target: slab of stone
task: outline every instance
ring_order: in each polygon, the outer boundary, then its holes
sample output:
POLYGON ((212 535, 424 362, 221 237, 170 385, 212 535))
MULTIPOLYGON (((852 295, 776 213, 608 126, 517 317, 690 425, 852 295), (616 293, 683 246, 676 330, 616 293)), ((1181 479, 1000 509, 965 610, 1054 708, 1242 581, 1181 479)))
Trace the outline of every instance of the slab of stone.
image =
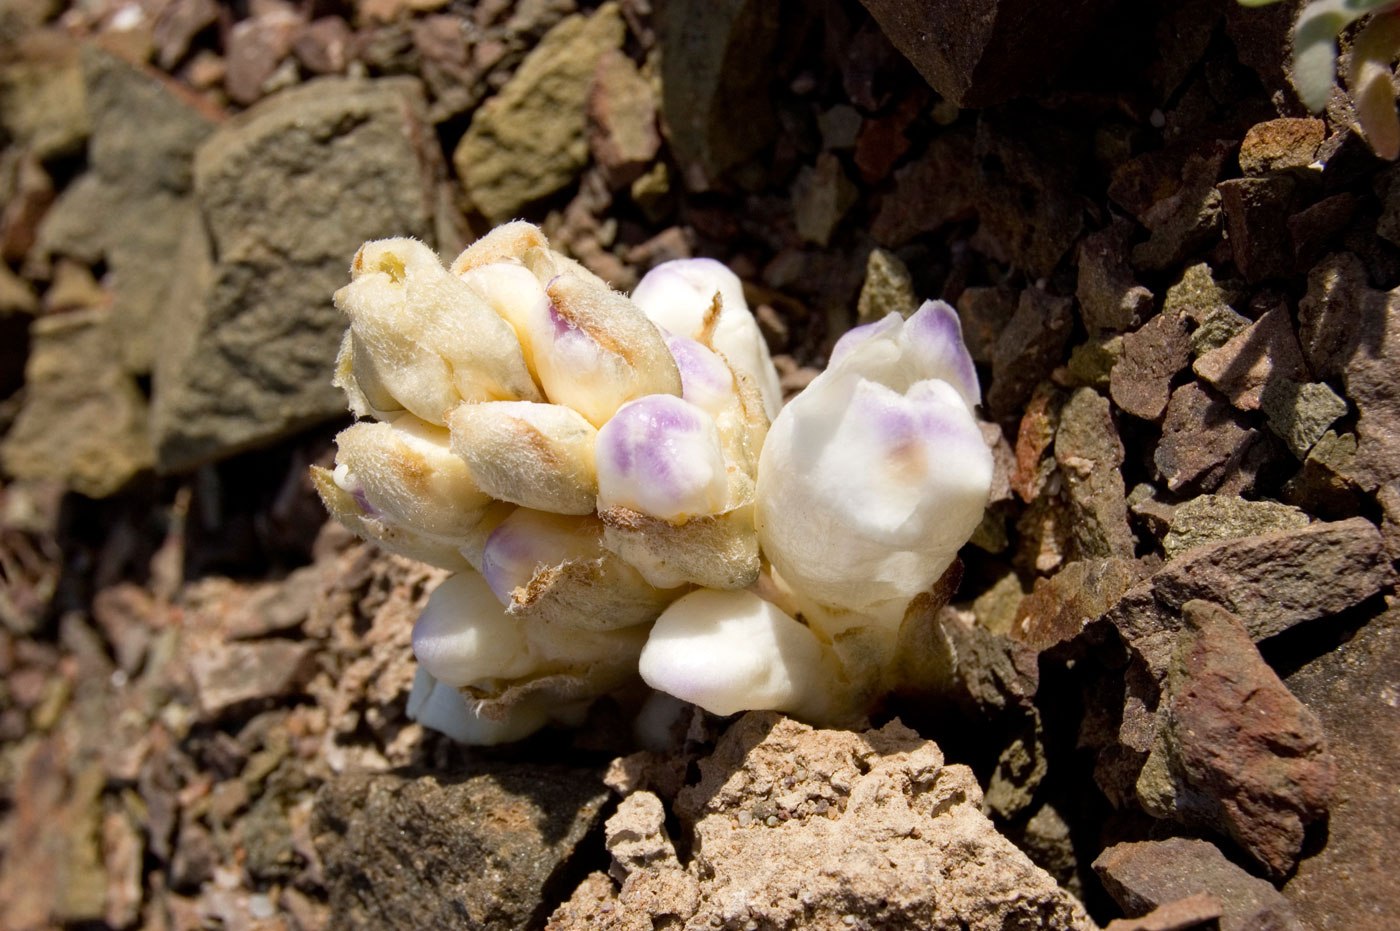
POLYGON ((1213 844, 1202 840, 1174 838, 1167 840, 1117 844, 1105 850, 1092 864, 1108 892, 1130 916, 1144 915, 1155 908, 1203 892, 1220 902, 1219 931, 1306 931, 1285 898, 1267 881, 1253 876, 1229 861, 1213 844))
POLYGON ((1285 379, 1296 383, 1306 380, 1306 367, 1286 307, 1274 307, 1223 345, 1198 357, 1193 365, 1194 372, 1225 395, 1238 409, 1251 411, 1259 409, 1262 395, 1271 383, 1285 379))
POLYGON ((26 368, 24 405, 0 445, 0 460, 7 474, 16 478, 61 478, 80 494, 96 498, 112 495, 155 461, 148 435, 146 404, 134 378, 126 371, 112 348, 118 341, 112 312, 103 308, 36 318, 31 325, 31 346, 26 368))
POLYGON ((986 402, 989 410, 998 415, 1011 412, 1022 404, 1038 382, 1045 380, 1060 362, 1073 329, 1072 299, 1053 295, 1035 288, 1022 291, 1016 310, 997 340, 992 353, 992 382, 986 393, 986 402))
POLYGON ((1285 877, 1297 863, 1307 826, 1325 816, 1336 779, 1335 765, 1319 718, 1295 698, 1259 654, 1244 626, 1229 612, 1211 602, 1189 601, 1182 607, 1183 635, 1177 640, 1159 703, 1155 742, 1136 783, 1137 799, 1150 815, 1180 821, 1192 829, 1226 833, 1276 880, 1285 877))
POLYGON ((1249 446, 1258 435, 1243 416, 1224 399, 1208 391, 1195 382, 1190 382, 1172 392, 1162 421, 1162 436, 1153 457, 1157 469, 1171 491, 1176 492, 1188 489, 1208 492, 1220 487, 1240 465, 1249 446))
POLYGON ((1091 334, 1101 331, 1122 332, 1142 323, 1151 312, 1153 296, 1151 291, 1137 282, 1128 260, 1129 244, 1136 226, 1126 219, 1118 219, 1107 227, 1085 237, 1078 246, 1078 275, 1076 292, 1084 325, 1091 334))
POLYGON ((1224 910, 1218 899, 1207 893, 1200 893, 1159 906, 1146 914, 1136 918, 1126 919, 1115 919, 1105 926, 1105 931, 1187 931, 1194 928, 1200 928, 1204 931, 1217 931, 1224 910))
POLYGON ((212 645, 194 652, 188 661, 200 708, 207 717, 213 718, 244 702, 284 698, 296 693, 309 679, 315 670, 315 644, 308 641, 269 639, 212 645))
POLYGON ((520 216, 525 206, 570 184, 584 167, 589 155, 586 110, 590 81, 603 55, 621 47, 626 28, 616 3, 605 3, 591 14, 570 15, 553 27, 526 57, 507 83, 475 112, 471 124, 453 152, 453 164, 474 206, 494 224, 520 216))
POLYGON ((1394 774, 1400 767, 1400 703, 1396 696, 1395 672, 1400 666, 1400 615, 1394 609, 1370 621, 1345 643, 1307 663, 1285 678, 1288 688, 1322 720, 1337 767, 1337 785, 1330 811, 1326 843, 1319 852, 1304 858, 1282 891, 1306 926, 1319 931, 1391 926, 1400 923, 1400 887, 1394 876, 1393 840, 1400 831, 1400 807, 1395 804, 1394 774))
POLYGON ((92 120, 88 173, 65 190, 43 221, 36 249, 42 256, 69 255, 90 264, 106 261, 115 293, 113 343, 120 361, 136 374, 151 371, 164 321, 160 318, 174 281, 184 271, 176 265, 176 250, 185 225, 196 214, 193 202, 193 161, 197 147, 215 130, 215 119, 168 80, 93 45, 83 51, 85 93, 92 120), (95 223, 93 217, 121 217, 121 223, 95 223))
POLYGON ((1113 556, 1132 559, 1135 549, 1135 538, 1129 525, 1121 467, 1124 460, 1124 449, 1114 424, 1109 400, 1091 388, 1081 388, 1072 393, 1060 412, 1054 443, 1054 458, 1065 484, 1065 489, 1073 516, 1072 532, 1078 557, 1084 559, 1103 558, 1113 556))
POLYGON ((1200 545, 1252 536, 1268 532, 1306 527, 1310 522, 1309 514, 1298 508, 1266 500, 1249 500, 1233 495, 1202 495, 1177 505, 1172 514, 1170 528, 1162 542, 1169 561, 1200 545))
POLYGON ((275 440, 343 412, 345 400, 329 382, 345 321, 331 303, 331 294, 346 282, 348 262, 364 240, 409 235, 432 242, 434 181, 441 169, 436 140, 423 115, 424 105, 418 82, 404 78, 369 80, 322 78, 267 99, 235 118, 201 148, 195 168, 200 219, 186 229, 177 261, 185 272, 165 311, 166 325, 154 377, 153 430, 161 470, 180 471, 275 440))
POLYGON ((1173 378, 1191 362, 1189 336, 1185 319, 1178 313, 1164 311, 1148 320, 1142 327, 1123 336, 1122 355, 1110 373, 1110 394, 1117 406, 1128 413, 1146 420, 1158 421, 1167 409, 1173 378))
POLYGON ((1353 472, 1357 445, 1355 435, 1348 433, 1340 435, 1328 429, 1308 453, 1301 469, 1282 488, 1282 497, 1285 501, 1313 512, 1330 516, 1343 516, 1356 513, 1359 509, 1358 489, 1348 476, 1353 472))
POLYGON ((1281 118, 1254 124, 1247 132, 1238 152, 1241 170, 1247 175, 1261 175, 1271 171, 1308 166, 1315 160, 1325 134, 1326 125, 1323 120, 1314 118, 1281 118))
POLYGON ((608 794, 599 773, 582 769, 519 765, 508 768, 476 762, 449 775, 404 771, 347 773, 332 780, 318 793, 311 828, 325 873, 333 927, 362 931, 373 929, 466 927, 488 931, 507 931, 540 925, 557 898, 554 887, 566 876, 571 861, 600 820, 608 794))
POLYGON ((943 4, 911 4, 890 0, 861 0, 884 32, 937 92, 961 107, 980 107, 998 103, 1040 87, 1070 60, 1111 5, 1103 0, 1077 0, 1050 8, 1029 0, 966 0, 943 4))

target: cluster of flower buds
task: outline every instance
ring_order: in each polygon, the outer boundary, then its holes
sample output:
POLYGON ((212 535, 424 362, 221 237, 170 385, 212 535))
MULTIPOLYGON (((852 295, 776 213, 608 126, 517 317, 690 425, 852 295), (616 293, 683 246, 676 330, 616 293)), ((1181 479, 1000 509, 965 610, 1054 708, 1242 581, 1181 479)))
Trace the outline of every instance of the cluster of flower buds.
POLYGON ((776 372, 736 275, 708 258, 665 263, 647 274, 629 299, 550 246, 534 226, 512 222, 479 239, 446 269, 429 247, 408 238, 366 243, 353 259, 350 282, 334 298, 349 320, 335 375, 358 422, 340 434, 335 468, 312 471, 330 513, 367 540, 456 573, 434 590, 412 633, 419 669, 408 711, 425 724, 471 744, 515 740, 551 721, 575 722, 593 699, 641 677, 652 687, 721 714, 753 709, 781 710, 822 721, 849 715, 890 685, 901 624, 908 605, 937 582, 980 519, 991 478, 991 460, 971 411, 979 399, 976 377, 951 307, 930 301, 907 321, 896 315, 844 335, 826 372, 783 408, 776 372))

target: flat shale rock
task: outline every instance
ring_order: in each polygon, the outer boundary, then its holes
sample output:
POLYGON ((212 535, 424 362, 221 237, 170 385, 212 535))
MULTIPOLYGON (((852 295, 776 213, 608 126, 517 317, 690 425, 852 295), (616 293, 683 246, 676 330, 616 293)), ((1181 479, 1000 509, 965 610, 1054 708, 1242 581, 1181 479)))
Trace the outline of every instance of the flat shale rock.
POLYGON ((1161 542, 1169 560, 1198 546, 1220 541, 1252 536, 1277 530, 1294 529, 1307 526, 1310 521, 1308 514, 1299 508, 1270 501, 1254 501, 1231 495, 1203 495, 1182 503, 1174 509, 1169 530, 1161 542))
POLYGON ((1307 663, 1284 679, 1289 689, 1322 720, 1337 767, 1337 783, 1330 811, 1326 843, 1321 850, 1303 859, 1282 892, 1302 920, 1316 931, 1400 926, 1400 888, 1394 869, 1394 840, 1400 833, 1400 809, 1395 796, 1395 773, 1400 770, 1400 703, 1397 699, 1396 670, 1400 668, 1400 613, 1393 609, 1366 624, 1347 643, 1307 663))
POLYGON ((186 229, 179 259, 187 273, 165 312, 166 331, 156 359, 152 420, 160 469, 178 471, 272 441, 343 412, 345 400, 329 382, 345 321, 331 303, 331 294, 348 281, 348 263, 363 241, 397 235, 432 240, 433 180, 441 170, 436 141, 425 121, 420 86, 411 79, 366 80, 322 78, 265 100, 231 121, 202 147, 196 162, 196 192, 201 219, 186 229))
POLYGON ((1204 840, 1173 838, 1168 840, 1118 844, 1107 849, 1092 864, 1108 892, 1129 915, 1143 915, 1156 908, 1199 893, 1207 893, 1220 903, 1219 931, 1305 931, 1306 926, 1298 920, 1286 899, 1270 883, 1249 874, 1225 858, 1215 846, 1204 840))
POLYGON ((589 154, 586 111, 590 80, 605 54, 621 47, 626 28, 616 3, 606 3, 590 15, 571 15, 554 26, 528 55, 506 85, 475 112, 470 126, 453 153, 453 164, 472 202, 494 224, 519 216, 525 206, 572 183, 587 162, 589 154))
POLYGON ((1220 347, 1201 355, 1194 363, 1193 370, 1223 394, 1239 409, 1248 411, 1260 409, 1262 396, 1271 383, 1286 379, 1296 383, 1306 380, 1306 370, 1301 351, 1286 308, 1276 306, 1220 347))
POLYGON ((1119 408, 1137 417, 1152 421, 1160 420, 1166 410, 1172 393, 1172 379, 1190 363, 1190 336, 1186 322, 1182 315, 1164 310, 1136 330, 1124 335, 1121 356, 1110 372, 1110 395, 1119 408))
POLYGON ((516 766, 507 769, 481 764, 448 776, 401 771, 345 774, 328 783, 318 794, 311 829, 323 864, 332 912, 330 927, 368 931, 389 928, 454 928, 509 931, 538 925, 559 881, 582 841, 598 824, 608 793, 597 772, 579 769, 516 766))
POLYGON ((641 929, 654 927, 626 906, 640 875, 655 886, 670 876, 679 892, 688 876, 700 877, 698 893, 679 914, 672 903, 668 926, 697 931, 716 928, 829 929, 876 927, 990 931, 1003 928, 1093 929, 1080 904, 999 833, 980 811, 981 794, 970 769, 945 763, 938 748, 897 722, 862 733, 813 729, 775 713, 748 713, 729 729, 710 758, 700 762, 700 781, 682 791, 674 807, 683 825, 693 829, 694 861, 686 873, 671 858, 669 843, 656 836, 658 819, 632 818, 631 842, 624 846, 609 824, 615 873, 626 876, 620 893, 591 877, 553 917, 551 931, 588 928, 641 929))

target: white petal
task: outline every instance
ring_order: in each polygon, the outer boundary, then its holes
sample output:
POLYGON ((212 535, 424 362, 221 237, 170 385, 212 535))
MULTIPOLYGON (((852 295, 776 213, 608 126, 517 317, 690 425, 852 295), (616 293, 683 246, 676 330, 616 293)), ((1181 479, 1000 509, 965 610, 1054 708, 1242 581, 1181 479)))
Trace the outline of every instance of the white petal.
POLYGON ((595 448, 599 509, 620 507, 679 523, 690 517, 718 513, 726 508, 729 479, 718 432, 712 417, 702 409, 676 396, 654 395, 625 405, 600 429, 595 448))
POLYGON ((435 680, 421 665, 417 670, 407 703, 408 717, 459 742, 475 746, 488 746, 520 740, 547 724, 550 716, 540 703, 522 703, 512 708, 501 718, 486 718, 477 713, 473 704, 455 688, 435 680))
POLYGON ((508 617, 481 575, 467 570, 448 578, 435 589, 414 626, 412 636, 414 653, 422 667, 436 680, 453 687, 465 686, 492 679, 511 678, 528 673, 534 663, 523 631, 515 619, 508 617))

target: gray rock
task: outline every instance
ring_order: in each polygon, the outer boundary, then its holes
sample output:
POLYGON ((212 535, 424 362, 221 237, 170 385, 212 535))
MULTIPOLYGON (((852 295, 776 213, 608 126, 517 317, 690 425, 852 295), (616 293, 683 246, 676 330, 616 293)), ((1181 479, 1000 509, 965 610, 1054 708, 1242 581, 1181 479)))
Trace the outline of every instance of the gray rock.
POLYGON ((1313 447, 1327 433, 1330 426, 1349 411, 1347 402, 1323 382, 1299 383, 1290 379, 1280 378, 1266 385, 1261 395, 1260 406, 1266 415, 1269 428, 1284 440, 1296 457, 1305 460, 1313 447))
POLYGON ((1400 614, 1393 609, 1372 620, 1345 643, 1307 663, 1284 679, 1289 689, 1322 719, 1337 766, 1337 786, 1330 812, 1327 842, 1319 852, 1303 860, 1282 891, 1306 926, 1319 931, 1400 925, 1400 885, 1395 882, 1392 848, 1400 826, 1400 809, 1394 802, 1395 773, 1400 769, 1400 706, 1396 700, 1395 670, 1400 667, 1400 614))
POLYGON ((1073 518, 1071 531, 1078 557, 1084 559, 1111 557, 1133 558, 1136 540, 1129 525, 1121 467, 1124 460, 1124 450, 1112 418, 1110 401, 1091 388, 1080 388, 1074 392, 1061 410, 1054 442, 1054 457, 1065 486, 1073 518))
MULTIPOLYGON (((28 32, 21 43, 6 48, 6 59, 0 66, 0 125, 13 142, 42 160, 79 154, 88 136, 90 126, 78 50, 70 38, 56 31, 28 32)), ((8 4, 0 13, 1 21, 14 4, 8 4)))
POLYGON ((590 81, 604 54, 621 46, 626 28, 616 3, 606 3, 591 15, 579 14, 565 18, 547 33, 501 90, 476 111, 469 128, 453 152, 453 164, 473 204, 494 224, 519 216, 525 206, 570 184, 587 163, 589 151, 586 129, 586 107, 590 81))
POLYGON ((861 0, 889 38, 937 92, 962 107, 984 107, 1043 87, 1047 79, 1071 60, 1077 50, 1112 4, 1103 0, 1080 0, 1048 6, 1029 0, 963 0, 953 3, 908 4, 893 0, 861 0))
POLYGON ((176 265, 176 250, 186 222, 193 217, 193 161, 196 149, 215 129, 215 121, 165 80, 92 45, 83 52, 83 71, 93 126, 89 150, 90 173, 65 190, 43 222, 36 247, 40 255, 67 254, 91 264, 104 259, 111 271, 115 294, 113 335, 120 359, 133 373, 151 372, 163 322, 159 316, 176 277, 184 271, 176 265), (121 217, 121 223, 93 223, 93 217, 121 217))
POLYGON ((344 774, 329 782, 318 794, 311 828, 324 868, 334 928, 359 929, 451 927, 505 931, 538 926, 553 903, 552 890, 585 839, 599 822, 608 793, 597 772, 559 767, 499 767, 478 763, 448 775, 405 772, 344 774))
POLYGON ((1035 288, 1022 291, 1016 310, 997 340, 992 353, 992 383, 986 393, 987 407, 995 414, 1005 414, 1021 406, 1037 383, 1049 377, 1054 368, 1059 365, 1073 329, 1072 299, 1053 295, 1035 288))
POLYGON ((1142 915, 1158 907, 1201 892, 1210 893, 1221 905, 1219 931, 1306 931, 1287 901, 1268 881, 1252 876, 1225 858, 1215 846, 1204 840, 1173 838, 1168 840, 1118 844, 1105 850, 1092 864, 1108 892, 1129 915, 1142 915))
POLYGON ((670 147, 680 165, 685 186, 694 190, 705 190, 727 170, 747 160, 771 141, 778 127, 768 87, 779 38, 779 9, 763 0, 671 0, 658 8, 658 20, 663 122, 670 147))
POLYGON ((847 176, 839 158, 830 153, 820 153, 814 166, 803 166, 793 186, 794 222, 799 236, 807 241, 823 247, 827 245, 842 219, 858 199, 859 191, 847 176))
POLYGON ((857 305, 858 323, 867 323, 882 319, 892 312, 907 317, 914 313, 918 305, 909 269, 896 255, 881 248, 873 248, 867 259, 866 276, 859 295, 857 305))
POLYGON ((139 472, 152 466, 153 456, 148 437, 146 404, 136 383, 111 349, 117 340, 110 310, 85 310, 37 318, 31 325, 32 344, 26 370, 26 388, 23 408, 0 444, 0 460, 6 473, 17 478, 61 478, 81 494, 101 498, 117 491, 139 472))
POLYGON ((186 273, 165 311, 166 328, 154 375, 153 422, 159 465, 164 470, 184 469, 266 443, 342 412, 345 401, 329 383, 344 322, 331 303, 331 293, 346 282, 349 259, 366 239, 411 235, 432 241, 433 179, 441 169, 436 141, 423 119, 423 101, 417 83, 406 78, 376 81, 324 78, 272 97, 235 118, 200 150, 195 173, 201 221, 187 230, 177 262, 186 273))
POLYGON ((1174 559, 1194 547, 1216 542, 1253 536, 1274 531, 1306 527, 1310 521, 1308 514, 1298 508, 1270 501, 1254 501, 1231 495, 1202 495, 1178 505, 1173 511, 1170 528, 1162 542, 1168 559, 1174 559))

